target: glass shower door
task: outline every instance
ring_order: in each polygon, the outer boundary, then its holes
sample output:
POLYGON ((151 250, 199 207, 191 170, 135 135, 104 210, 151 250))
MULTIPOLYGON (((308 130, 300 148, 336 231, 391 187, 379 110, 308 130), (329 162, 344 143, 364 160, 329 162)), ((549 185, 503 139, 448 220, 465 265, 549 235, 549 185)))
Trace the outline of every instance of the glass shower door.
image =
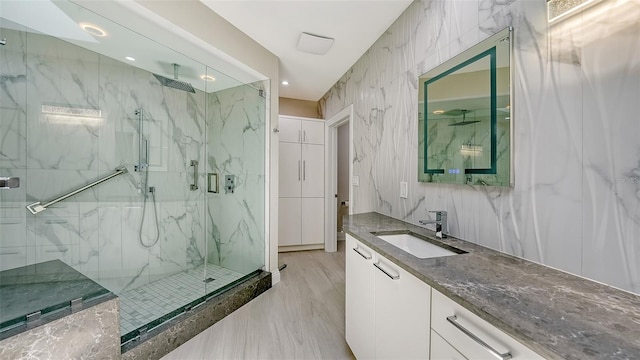
POLYGON ((207 283, 207 293, 215 292, 220 285, 242 277, 264 267, 265 247, 265 131, 266 101, 263 81, 218 91, 209 95, 207 117, 207 178, 211 180, 207 190, 207 278, 221 279, 220 284, 212 281, 207 283))

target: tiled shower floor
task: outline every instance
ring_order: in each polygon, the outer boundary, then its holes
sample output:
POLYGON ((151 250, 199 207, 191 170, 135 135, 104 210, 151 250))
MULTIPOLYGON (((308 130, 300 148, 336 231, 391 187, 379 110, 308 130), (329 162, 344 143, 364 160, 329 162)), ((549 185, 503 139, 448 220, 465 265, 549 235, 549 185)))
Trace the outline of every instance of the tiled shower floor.
POLYGON ((156 281, 140 287, 122 292, 118 295, 120 299, 121 336, 126 334, 181 307, 186 305, 217 289, 243 277, 242 273, 236 272, 217 265, 206 264, 206 277, 215 279, 207 283, 203 282, 204 265, 156 281))

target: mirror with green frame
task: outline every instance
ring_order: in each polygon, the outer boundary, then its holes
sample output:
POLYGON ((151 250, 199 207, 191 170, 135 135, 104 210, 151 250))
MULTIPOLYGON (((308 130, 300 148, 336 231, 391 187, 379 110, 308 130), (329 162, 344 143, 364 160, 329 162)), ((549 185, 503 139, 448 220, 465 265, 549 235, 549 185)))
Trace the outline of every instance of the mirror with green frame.
POLYGON ((418 180, 424 182, 502 186, 513 186, 513 169, 511 76, 512 28, 506 28, 419 77, 419 102, 418 111, 419 129, 418 180))

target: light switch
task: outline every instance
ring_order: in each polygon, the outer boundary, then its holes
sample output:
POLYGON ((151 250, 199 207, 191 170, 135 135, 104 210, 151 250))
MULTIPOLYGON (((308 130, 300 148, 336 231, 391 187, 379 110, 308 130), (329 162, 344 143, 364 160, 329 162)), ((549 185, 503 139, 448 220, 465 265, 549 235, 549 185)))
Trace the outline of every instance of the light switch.
POLYGON ((355 186, 359 186, 359 176, 355 175, 354 174, 352 181, 352 185, 355 186))
POLYGON ((408 198, 408 183, 406 182, 400 182, 400 198, 408 198))

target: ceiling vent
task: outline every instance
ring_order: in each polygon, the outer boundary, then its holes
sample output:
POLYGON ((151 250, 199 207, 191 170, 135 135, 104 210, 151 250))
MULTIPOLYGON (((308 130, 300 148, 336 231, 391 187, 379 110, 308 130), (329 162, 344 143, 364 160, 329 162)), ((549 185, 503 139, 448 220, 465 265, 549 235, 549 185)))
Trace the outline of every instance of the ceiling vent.
POLYGON ((334 41, 333 38, 302 32, 297 47, 297 49, 303 52, 320 55, 323 55, 327 53, 331 47, 334 41))

